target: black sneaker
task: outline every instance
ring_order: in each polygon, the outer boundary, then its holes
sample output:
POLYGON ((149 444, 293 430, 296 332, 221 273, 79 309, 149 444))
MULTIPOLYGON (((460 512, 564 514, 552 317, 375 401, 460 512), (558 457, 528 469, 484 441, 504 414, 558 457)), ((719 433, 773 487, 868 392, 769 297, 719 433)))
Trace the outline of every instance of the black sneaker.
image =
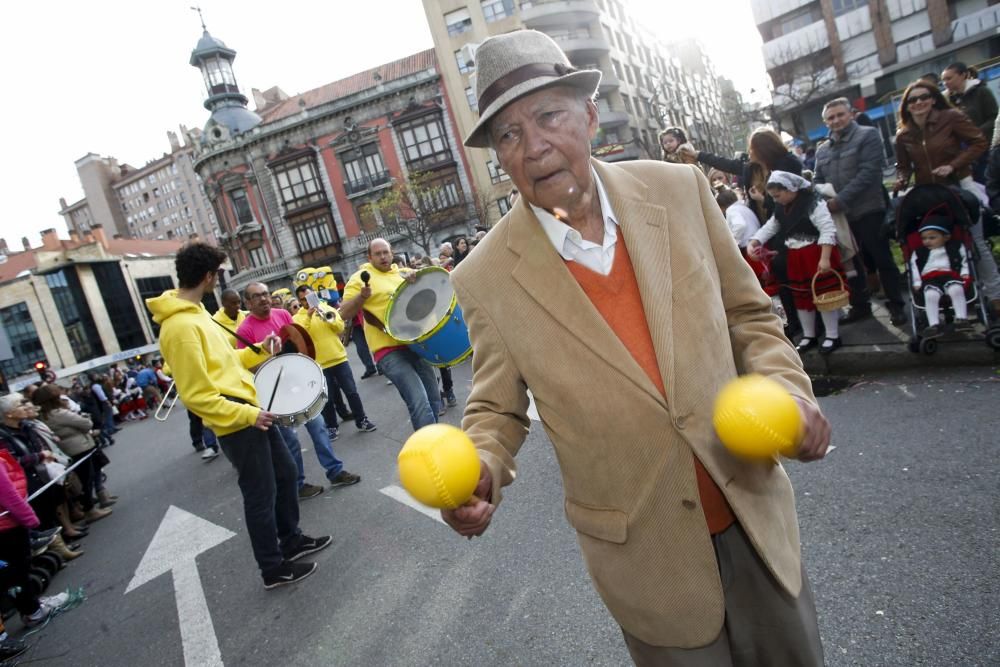
POLYGON ((339 437, 339 430, 335 427, 328 427, 328 436, 331 442, 336 441, 339 437))
POLYGON ((278 587, 295 583, 309 576, 316 571, 318 565, 315 563, 293 563, 285 561, 272 573, 263 577, 265 589, 270 590, 278 587))
POLYGON ((361 481, 361 476, 349 472, 345 470, 341 470, 337 475, 330 480, 331 487, 336 487, 354 485, 361 481))
POLYGON ((25 641, 8 636, 8 637, 0 641, 0 660, 5 661, 23 654, 30 646, 25 641))
POLYGON ((372 432, 376 430, 377 426, 366 417, 361 420, 361 422, 356 425, 358 429, 363 432, 372 432))
POLYGON ((317 538, 302 535, 298 546, 285 556, 286 561, 291 562, 322 550, 329 546, 332 542, 332 536, 324 536, 317 538))
POLYGON ((366 371, 361 377, 362 380, 371 378, 372 377, 378 375, 377 371, 366 371))

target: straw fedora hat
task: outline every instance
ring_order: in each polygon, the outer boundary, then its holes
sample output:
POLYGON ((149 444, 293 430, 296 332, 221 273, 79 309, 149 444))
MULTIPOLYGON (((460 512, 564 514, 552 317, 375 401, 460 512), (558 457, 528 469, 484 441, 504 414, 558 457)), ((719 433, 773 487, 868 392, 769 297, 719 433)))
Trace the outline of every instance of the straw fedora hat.
POLYGON ((519 30, 489 38, 478 47, 475 57, 476 89, 480 119, 464 141, 466 147, 489 147, 488 127, 492 118, 513 101, 537 90, 556 85, 574 86, 592 96, 596 92, 602 75, 599 70, 580 70, 572 66, 562 49, 547 34, 532 30, 519 30))

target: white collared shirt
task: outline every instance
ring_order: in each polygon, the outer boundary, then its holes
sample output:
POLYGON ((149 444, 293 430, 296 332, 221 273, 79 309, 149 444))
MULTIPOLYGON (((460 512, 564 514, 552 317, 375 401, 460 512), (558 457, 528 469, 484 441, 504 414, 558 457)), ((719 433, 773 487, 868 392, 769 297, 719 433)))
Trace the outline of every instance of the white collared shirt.
POLYGON ((604 218, 604 237, 601 245, 584 239, 578 231, 556 218, 544 209, 531 205, 532 210, 541 224, 544 231, 561 257, 568 261, 574 261, 595 272, 605 276, 609 274, 613 265, 618 223, 607 197, 604 187, 595 170, 591 169, 596 185, 601 211, 604 218))

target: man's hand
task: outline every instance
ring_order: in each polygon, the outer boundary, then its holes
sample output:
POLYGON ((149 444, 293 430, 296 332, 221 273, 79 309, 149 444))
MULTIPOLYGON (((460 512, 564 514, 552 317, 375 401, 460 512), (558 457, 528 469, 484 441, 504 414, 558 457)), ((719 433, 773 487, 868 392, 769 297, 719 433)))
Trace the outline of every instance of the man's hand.
POLYGON ((831 434, 831 425, 816 405, 798 397, 793 397, 799 406, 803 427, 803 436, 799 445, 796 458, 801 461, 808 462, 822 459, 825 455, 829 446, 831 434))
POLYGON ((843 207, 841 203, 838 199, 834 198, 827 201, 827 207, 831 213, 839 213, 843 211, 843 207))
POLYGON ((255 422, 254 427, 264 431, 267 431, 278 416, 263 409, 261 409, 258 414, 255 422))
POLYGON ((360 295, 362 301, 366 301, 370 297, 372 293, 372 289, 370 285, 364 284, 359 293, 359 297, 360 295))
POLYGON ((281 351, 281 338, 276 334, 272 333, 265 337, 262 341, 257 344, 263 351, 269 355, 274 355, 281 351))
POLYGON ((401 271, 400 274, 406 281, 407 283, 412 284, 416 282, 417 278, 417 272, 414 270, 410 270, 406 271, 401 271))
POLYGON ((441 510, 442 519, 455 531, 469 539, 481 535, 488 527, 495 509, 494 505, 483 499, 490 497, 492 490, 492 476, 487 466, 481 462, 480 477, 472 499, 464 505, 453 510, 441 510))

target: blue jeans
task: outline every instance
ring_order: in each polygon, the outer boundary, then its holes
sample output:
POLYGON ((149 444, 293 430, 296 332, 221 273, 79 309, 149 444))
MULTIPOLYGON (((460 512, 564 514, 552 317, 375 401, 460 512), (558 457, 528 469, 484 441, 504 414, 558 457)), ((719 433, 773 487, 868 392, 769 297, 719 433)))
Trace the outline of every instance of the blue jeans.
POLYGON ((377 370, 364 334, 364 326, 354 326, 351 332, 351 337, 355 345, 359 359, 361 360, 367 373, 372 374, 377 372, 377 370))
POLYGON ((378 363, 379 368, 393 384, 406 404, 414 430, 437 422, 437 416, 442 406, 436 377, 432 366, 409 348, 402 348, 386 354, 378 363))
MULTIPOLYGON (((305 425, 313 443, 317 458, 319 462, 325 470, 327 478, 331 480, 337 476, 343 469, 343 462, 336 457, 329 436, 326 423, 321 414, 308 421, 305 425)), ((296 466, 298 474, 297 479, 298 488, 302 488, 305 483, 304 465, 301 450, 301 446, 294 428, 283 426, 279 426, 282 436, 296 466)))
POLYGON ((323 372, 330 392, 335 395, 342 391, 353 414, 355 423, 359 428, 366 417, 365 411, 359 395, 349 362, 345 361, 337 365, 324 368, 323 372))
POLYGON ((273 428, 265 432, 252 426, 219 438, 222 449, 237 470, 239 487, 242 493, 247 530, 255 559, 263 575, 267 575, 280 566, 284 558, 283 554, 292 551, 300 540, 298 496, 295 486, 295 467, 279 431, 273 428))

